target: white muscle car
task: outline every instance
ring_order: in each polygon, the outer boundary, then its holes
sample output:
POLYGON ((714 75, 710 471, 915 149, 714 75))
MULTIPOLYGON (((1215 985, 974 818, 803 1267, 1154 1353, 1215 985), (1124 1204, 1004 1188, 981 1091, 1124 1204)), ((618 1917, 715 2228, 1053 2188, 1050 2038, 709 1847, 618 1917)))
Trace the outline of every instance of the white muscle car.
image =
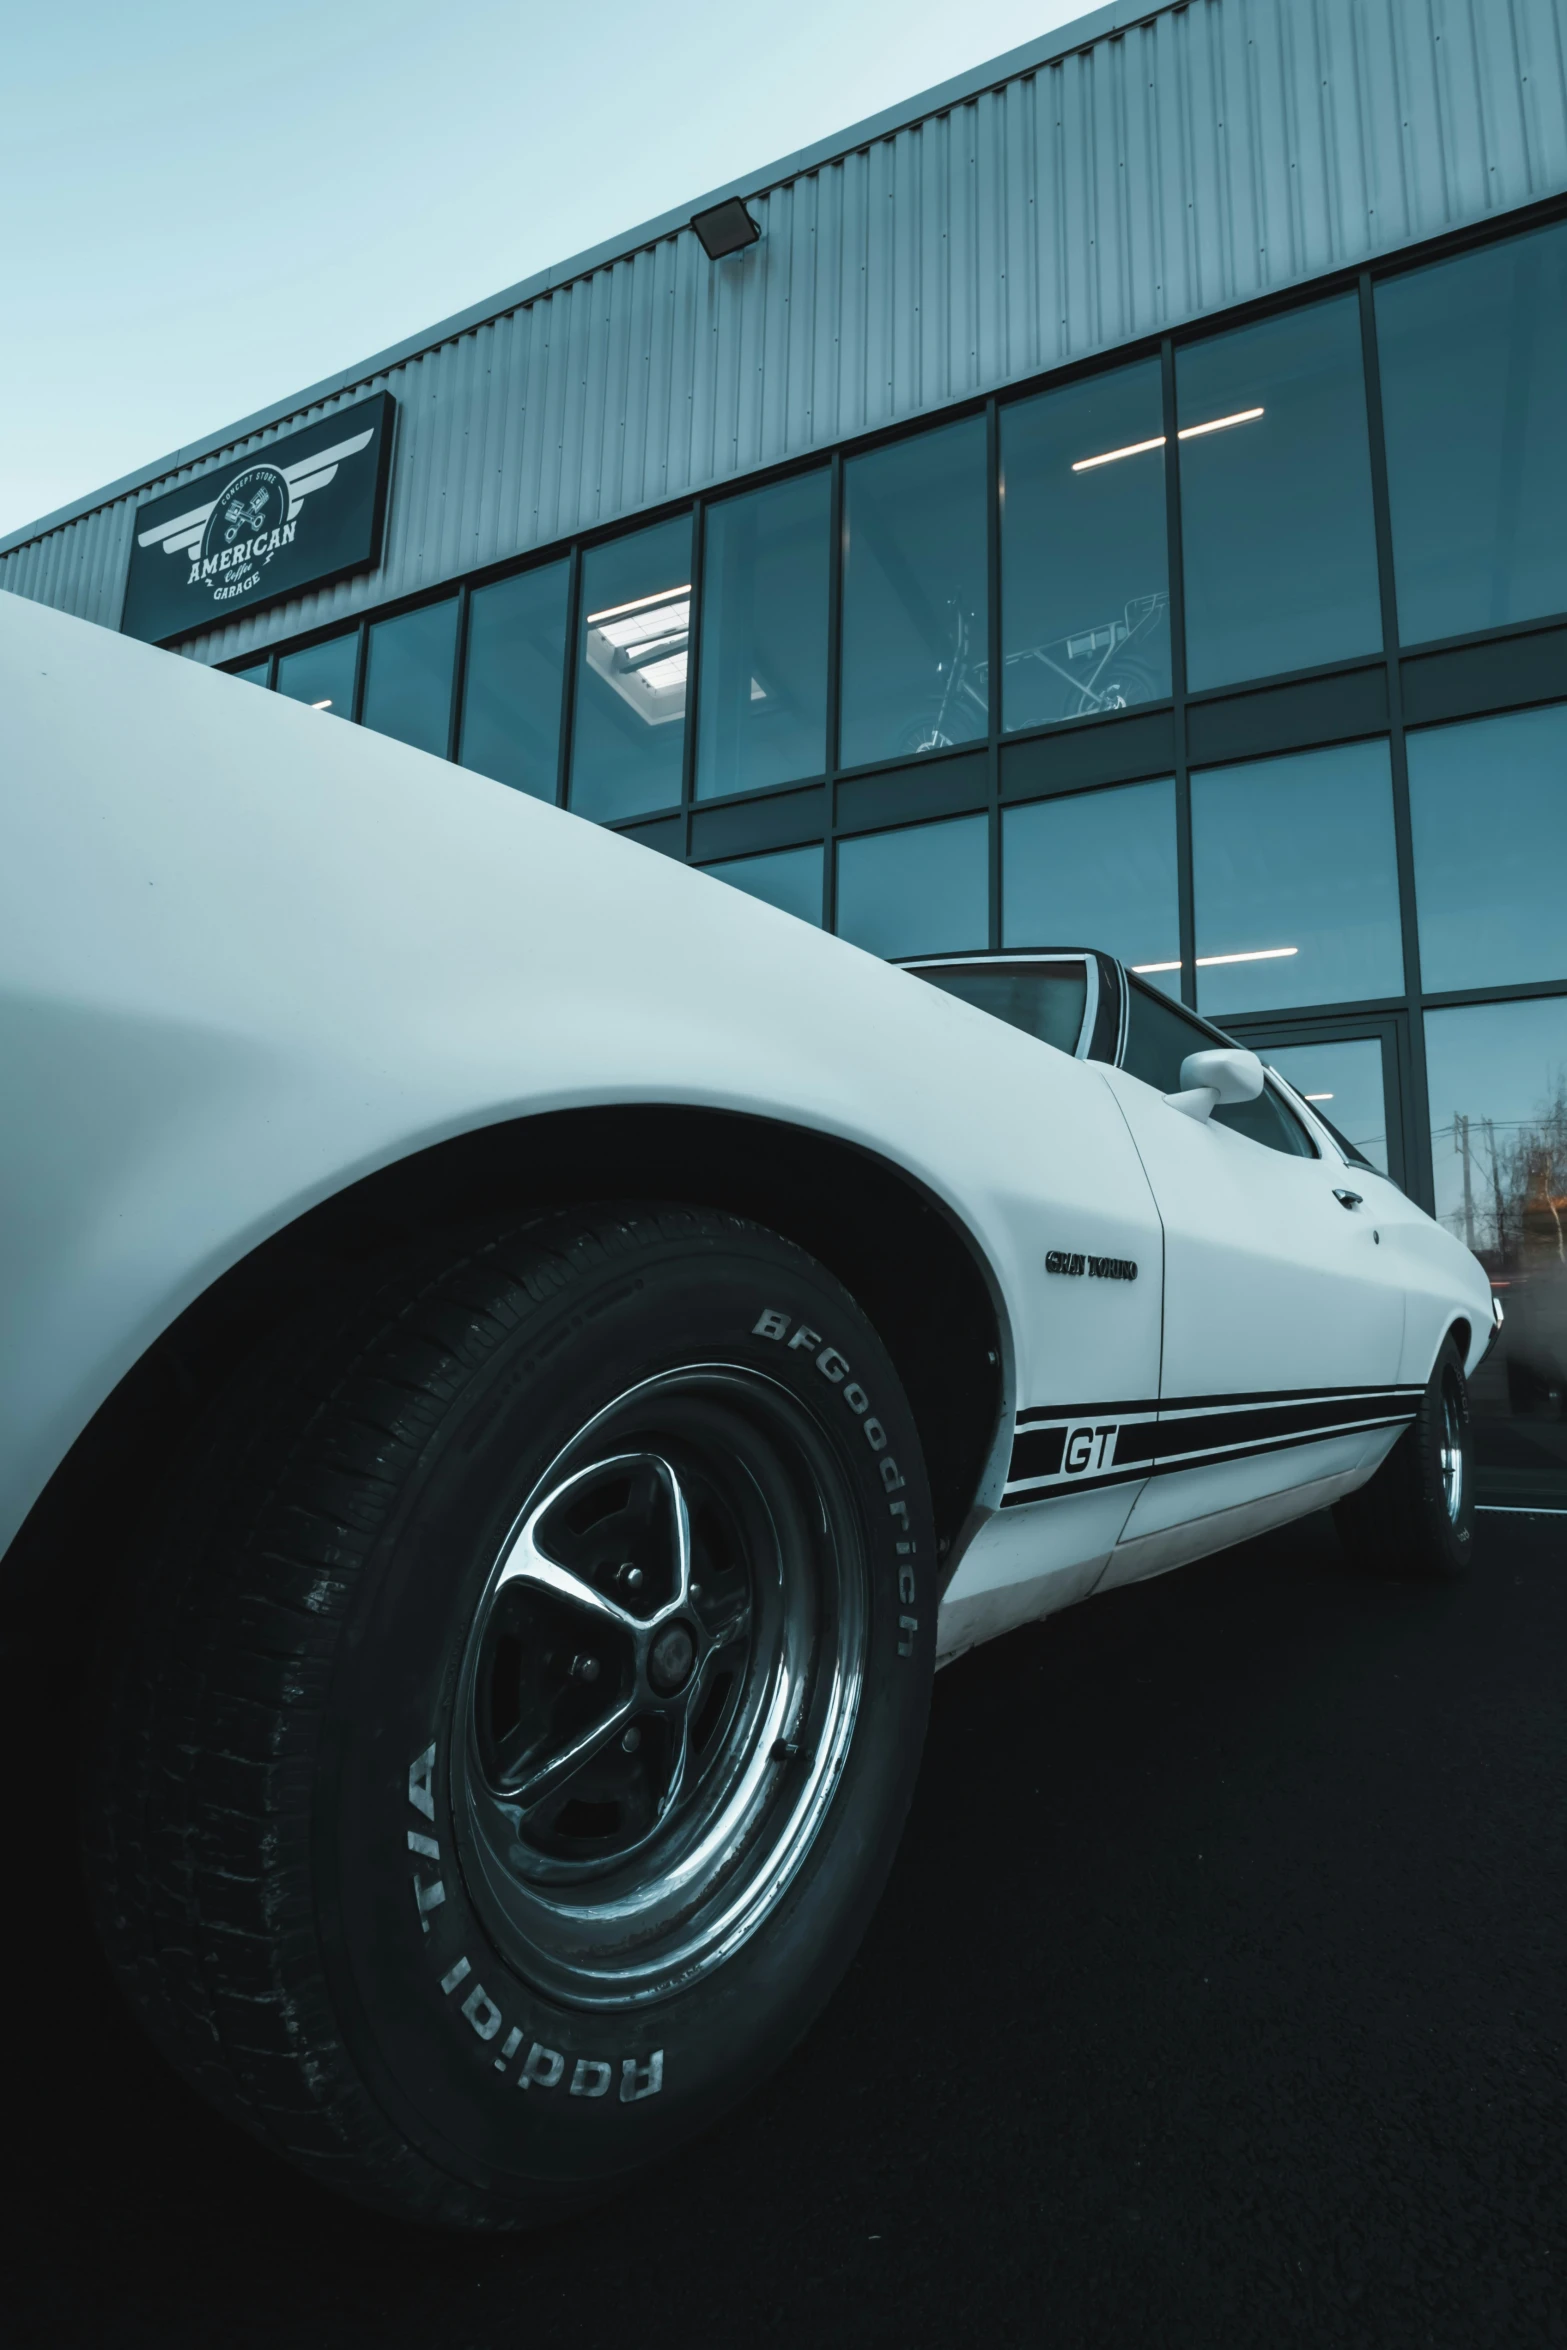
POLYGON ((0 595, 0 973, 5 1087, 0 1545, 58 1608, 50 1665, 107 1622, 82 1715, 88 1872, 110 1961, 162 2049, 219 2106, 315 2176, 369 2203, 456 2226, 516 2226, 588 2203, 732 2104, 786 2052, 831 1992, 878 1896, 913 1786, 934 1664, 1025 1621, 1333 1503, 1349 1553, 1368 1568, 1450 1574, 1472 1546, 1466 1379, 1493 1335, 1480 1266, 1250 1055, 1092 950, 944 958, 901 970, 594 826, 371 733, 13 597, 0 595))

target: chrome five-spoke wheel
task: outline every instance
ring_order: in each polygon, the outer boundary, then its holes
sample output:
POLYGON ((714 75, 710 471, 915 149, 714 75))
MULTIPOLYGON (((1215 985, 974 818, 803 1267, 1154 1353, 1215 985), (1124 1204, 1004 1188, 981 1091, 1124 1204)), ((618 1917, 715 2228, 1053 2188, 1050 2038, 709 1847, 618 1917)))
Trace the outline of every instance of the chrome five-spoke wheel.
POLYGON ((866 1608, 864 1549, 841 1470, 785 1390, 741 1366, 705 1365, 648 1381, 596 1416, 553 1463, 502 1543, 474 1621, 460 1694, 462 1807, 478 1898, 518 1970, 556 1997, 582 2006, 658 1997, 709 1969, 755 1929, 787 1886, 831 1794, 852 1734, 863 1672, 866 1608))

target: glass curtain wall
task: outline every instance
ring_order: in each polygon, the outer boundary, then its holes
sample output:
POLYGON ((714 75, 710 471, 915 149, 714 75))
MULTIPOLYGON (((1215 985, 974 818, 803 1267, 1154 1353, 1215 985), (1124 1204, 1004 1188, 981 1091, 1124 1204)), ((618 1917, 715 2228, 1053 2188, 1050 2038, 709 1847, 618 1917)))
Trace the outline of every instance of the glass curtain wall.
POLYGON ((1151 359, 1004 407, 1001 418, 1003 725, 1011 732, 1168 698, 1171 686, 1163 411, 1160 364, 1151 359))
POLYGON ((752 791, 819 775, 826 769, 829 574, 830 568, 830 474, 826 467, 708 507, 705 523, 696 794, 699 799, 752 791))
POLYGON ((1178 347, 1176 369, 1188 684, 1192 692, 1374 653, 1381 648, 1380 603, 1359 306, 1352 294, 1178 347))
POLYGON ((1562 431, 1567 364, 1567 221, 1378 283, 1375 301, 1400 639, 1406 644, 1485 630, 1567 609, 1567 435, 1562 431))
POLYGON ((470 599, 466 669, 459 759, 462 764, 517 789, 554 801, 557 791, 570 565, 562 560, 476 590, 470 599))
POLYGON ((595 547, 584 555, 568 804, 578 813, 600 821, 621 820, 679 805, 682 795, 690 627, 692 522, 689 514, 595 547))
POLYGON ((839 756, 844 767, 917 755, 986 738, 989 726, 985 419, 974 417, 854 458, 844 468, 843 666, 839 756))
POLYGON ((372 625, 368 631, 362 722, 369 727, 422 750, 444 756, 449 746, 458 606, 455 596, 372 625))
POLYGON ((457 645, 458 757, 481 773, 639 834, 740 889, 891 956, 986 945, 1102 944, 1172 995, 1244 1028, 1373 1163, 1393 1165, 1479 1252, 1510 1305, 1505 1339, 1487 1369, 1489 1470, 1536 1494, 1567 1381, 1555 1368, 1567 1256, 1561 1067, 1567 1054, 1567 264, 1567 219, 1438 259, 1388 265, 1239 326, 1196 327, 1074 379, 995 396, 979 412, 855 449, 518 572, 243 664, 237 675, 439 751, 449 742, 457 645))

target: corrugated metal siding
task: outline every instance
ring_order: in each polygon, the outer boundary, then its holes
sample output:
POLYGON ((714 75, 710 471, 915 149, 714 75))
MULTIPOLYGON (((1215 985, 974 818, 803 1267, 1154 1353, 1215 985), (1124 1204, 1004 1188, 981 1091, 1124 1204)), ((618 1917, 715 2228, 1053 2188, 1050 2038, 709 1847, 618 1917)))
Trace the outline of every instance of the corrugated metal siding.
MULTIPOLYGON (((400 401, 386 555, 380 572, 230 623, 192 649, 215 661, 691 491, 1513 208, 1567 188, 1567 0, 1193 0, 793 178, 754 203, 764 239, 741 260, 714 267, 688 230, 630 254, 233 445, 248 448, 383 383, 400 401)), ((112 626, 118 622, 134 502, 209 470, 211 459, 160 477, 0 558, 0 584, 112 626)))

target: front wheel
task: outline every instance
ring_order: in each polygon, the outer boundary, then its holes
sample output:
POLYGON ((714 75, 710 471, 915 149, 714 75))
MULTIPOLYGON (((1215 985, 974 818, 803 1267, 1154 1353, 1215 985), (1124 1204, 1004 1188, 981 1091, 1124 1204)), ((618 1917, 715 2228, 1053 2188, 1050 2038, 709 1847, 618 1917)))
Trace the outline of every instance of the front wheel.
POLYGON ((827 1997, 858 1942, 895 1850, 922 1743, 933 1658, 935 1549, 918 1439, 893 1367, 871 1327, 831 1275, 777 1236, 715 1212, 653 1208, 564 1214, 396 1274, 344 1322, 291 1335, 206 1439, 204 1463, 126 1600, 90 1796, 89 1853, 105 1944, 155 2036, 190 2079, 287 2157, 362 2201, 455 2226, 525 2225, 590 2203, 731 2106, 789 2050, 827 1997))
POLYGON ((1334 1506, 1334 1520, 1351 1563, 1365 1572, 1405 1577, 1450 1578, 1464 1572, 1472 1554, 1475 1503, 1472 1423, 1462 1357, 1455 1342, 1445 1342, 1414 1419, 1368 1484, 1334 1506))

